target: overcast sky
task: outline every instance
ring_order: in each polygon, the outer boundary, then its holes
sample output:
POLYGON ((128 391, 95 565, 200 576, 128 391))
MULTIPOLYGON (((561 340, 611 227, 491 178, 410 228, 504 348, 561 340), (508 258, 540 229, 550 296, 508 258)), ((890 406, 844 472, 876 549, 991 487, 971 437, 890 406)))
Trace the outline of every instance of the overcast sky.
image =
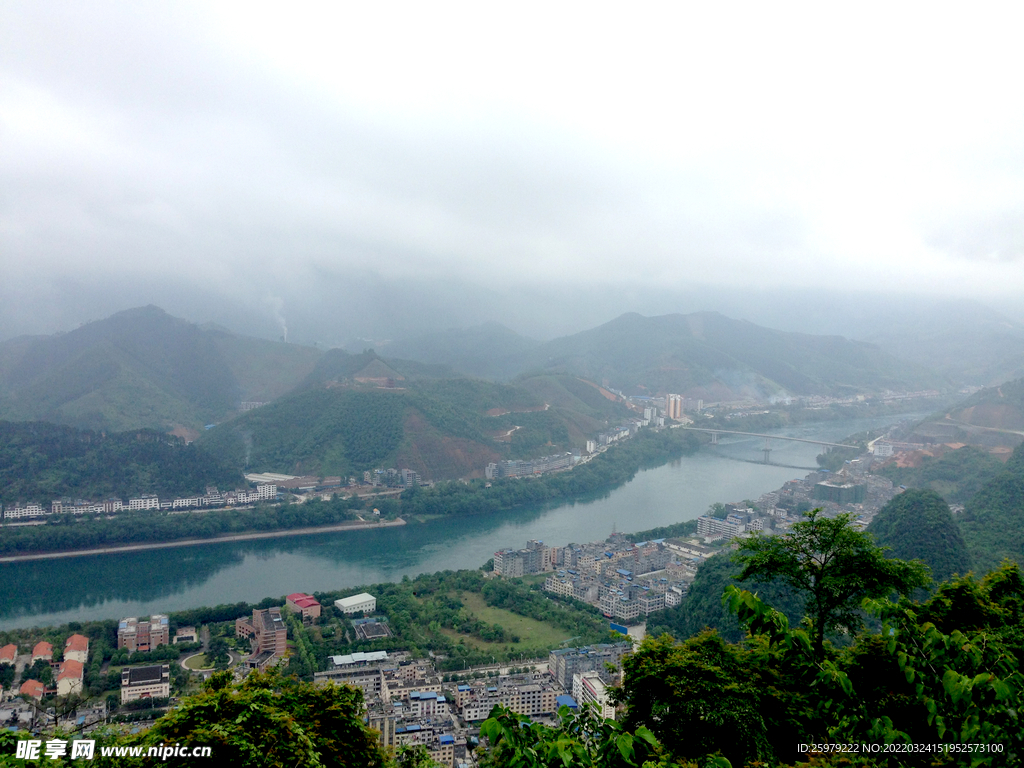
POLYGON ((598 319, 621 310, 662 311, 698 289, 830 288, 966 296, 1009 306, 1024 304, 1024 46, 1020 11, 931 5, 229 4, 15 2, 0 5, 0 338, 26 332, 51 332, 150 302, 193 320, 216 320, 266 335, 290 323, 306 325, 304 339, 395 332, 394 316, 413 324, 421 300, 427 325, 490 319, 543 336, 529 321, 536 299, 598 319), (330 318, 337 328, 312 328, 313 317, 330 318), (611 295, 605 316, 592 307, 611 295))

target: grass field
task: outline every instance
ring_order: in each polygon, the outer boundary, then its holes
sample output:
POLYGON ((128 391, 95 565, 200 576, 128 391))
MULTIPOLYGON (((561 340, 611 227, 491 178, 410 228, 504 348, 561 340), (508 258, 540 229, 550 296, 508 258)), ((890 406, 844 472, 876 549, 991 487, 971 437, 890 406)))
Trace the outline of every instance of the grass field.
POLYGON ((185 661, 185 666, 190 669, 195 670, 207 669, 212 667, 212 663, 208 662, 205 655, 201 654, 200 655, 191 657, 185 661))
POLYGON ((442 629, 442 633, 455 640, 465 640, 466 644, 484 650, 496 650, 506 649, 512 652, 519 647, 554 646, 568 639, 570 634, 564 630, 506 610, 488 606, 480 593, 461 592, 456 595, 466 608, 482 621, 491 624, 497 624, 520 637, 520 643, 516 644, 486 642, 476 637, 465 635, 449 629, 442 629))

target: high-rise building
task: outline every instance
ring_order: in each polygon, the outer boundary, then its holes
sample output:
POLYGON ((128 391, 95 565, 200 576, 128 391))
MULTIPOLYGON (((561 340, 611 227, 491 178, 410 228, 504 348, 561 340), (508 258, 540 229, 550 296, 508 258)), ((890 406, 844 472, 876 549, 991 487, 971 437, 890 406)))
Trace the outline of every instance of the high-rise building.
POLYGON ((668 394, 666 397, 666 417, 676 420, 681 419, 683 412, 683 399, 681 395, 673 394, 668 394))

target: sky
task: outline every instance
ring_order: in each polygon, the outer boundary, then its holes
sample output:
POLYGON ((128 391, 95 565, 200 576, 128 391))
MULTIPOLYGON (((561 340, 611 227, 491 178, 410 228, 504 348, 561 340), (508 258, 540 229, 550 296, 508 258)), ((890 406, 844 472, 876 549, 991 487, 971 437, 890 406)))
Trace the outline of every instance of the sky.
POLYGON ((578 330, 629 310, 647 314, 723 307, 733 313, 793 292, 977 300, 1005 311, 1024 304, 1024 48, 1018 41, 1023 12, 1008 3, 969 8, 928 4, 786 4, 402 3, 67 3, 6 1, 0 8, 0 340, 22 333, 51 333, 150 302, 191 320, 218 322, 241 332, 325 345, 492 320, 540 338, 578 330))

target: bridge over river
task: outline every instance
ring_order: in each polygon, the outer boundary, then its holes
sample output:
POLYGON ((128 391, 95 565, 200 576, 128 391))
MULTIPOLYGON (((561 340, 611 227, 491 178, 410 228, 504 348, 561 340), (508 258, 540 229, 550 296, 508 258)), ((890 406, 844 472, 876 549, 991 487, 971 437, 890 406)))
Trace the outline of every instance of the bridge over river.
POLYGON ((765 439, 765 446, 762 450, 764 457, 764 463, 770 463, 771 441, 778 440, 808 443, 823 446, 827 451, 836 448, 850 448, 855 446, 805 438, 792 437, 777 435, 711 428, 688 427, 684 426, 682 429, 712 434, 712 445, 718 445, 718 436, 723 434, 758 437, 765 439))

